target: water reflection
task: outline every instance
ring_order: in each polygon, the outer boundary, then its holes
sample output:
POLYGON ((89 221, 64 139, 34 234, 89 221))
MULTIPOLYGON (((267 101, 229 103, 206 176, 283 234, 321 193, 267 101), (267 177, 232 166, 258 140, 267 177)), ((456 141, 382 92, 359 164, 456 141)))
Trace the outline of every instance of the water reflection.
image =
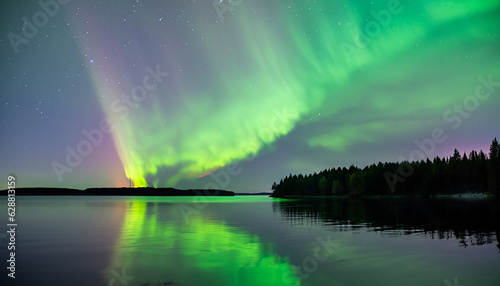
POLYGON ((114 256, 110 266, 106 272, 110 280, 116 279, 116 283, 109 284, 120 285, 116 274, 124 273, 129 277, 126 285, 170 285, 166 283, 177 285, 199 285, 202 280, 204 285, 283 285, 282 277, 292 277, 289 285, 300 285, 300 280, 295 274, 287 259, 277 256, 271 244, 262 243, 258 236, 252 235, 237 227, 227 225, 224 221, 211 218, 207 212, 192 215, 188 222, 183 219, 177 204, 169 203, 136 201, 127 203, 127 208, 121 232, 114 248, 114 256), (115 273, 114 278, 109 273, 115 273))
POLYGON ((360 228, 392 235, 402 235, 419 234, 430 238, 445 239, 455 238, 459 240, 459 246, 464 247, 495 243, 499 234, 500 215, 498 202, 486 200, 426 199, 343 199, 320 198, 314 199, 278 200, 273 203, 273 210, 280 213, 282 218, 293 226, 309 225, 329 228, 336 231, 350 231, 360 228))

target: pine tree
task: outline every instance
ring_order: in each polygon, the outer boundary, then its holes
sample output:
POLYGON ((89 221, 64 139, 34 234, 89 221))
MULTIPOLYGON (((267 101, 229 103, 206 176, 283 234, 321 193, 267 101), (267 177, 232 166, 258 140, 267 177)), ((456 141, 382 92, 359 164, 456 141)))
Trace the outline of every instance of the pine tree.
POLYGON ((490 147, 490 159, 499 159, 500 157, 500 147, 498 142, 496 138, 497 137, 495 137, 490 147))
POLYGON ((453 156, 450 158, 450 162, 454 162, 455 163, 460 161, 461 160, 461 156, 459 151, 456 149, 455 148, 453 156))

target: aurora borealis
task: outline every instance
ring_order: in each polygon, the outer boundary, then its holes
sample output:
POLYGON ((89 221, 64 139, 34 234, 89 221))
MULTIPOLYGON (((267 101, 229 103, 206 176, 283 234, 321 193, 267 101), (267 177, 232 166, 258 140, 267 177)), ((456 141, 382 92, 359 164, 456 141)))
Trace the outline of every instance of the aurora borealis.
POLYGON ((405 158, 417 147, 413 141, 431 138, 434 128, 443 128, 448 138, 438 145, 431 156, 448 156, 457 147, 461 152, 488 148, 493 137, 500 135, 498 120, 500 79, 500 1, 265 1, 224 1, 218 4, 211 1, 85 1, 72 1, 47 8, 55 11, 27 42, 12 44, 12 33, 23 36, 23 16, 32 21, 38 11, 46 11, 36 2, 2 4, 2 18, 0 106, 2 174, 16 174, 20 185, 75 187, 104 186, 128 186, 128 177, 138 186, 202 187, 208 185, 240 191, 268 191, 272 183, 291 173, 309 173, 332 167, 355 165, 362 166, 380 161, 396 161, 405 158), (68 164, 68 149, 77 149, 89 151, 68 164), (101 130, 93 143, 86 135, 93 130, 101 130), (105 134, 102 122, 108 123, 114 131, 105 134), (79 142, 91 141, 90 151, 79 142))

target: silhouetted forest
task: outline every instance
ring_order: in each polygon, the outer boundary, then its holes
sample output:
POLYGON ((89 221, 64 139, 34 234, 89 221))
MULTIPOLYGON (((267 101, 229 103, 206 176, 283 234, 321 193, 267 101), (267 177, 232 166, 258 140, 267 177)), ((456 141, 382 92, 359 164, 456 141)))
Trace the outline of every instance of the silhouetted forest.
POLYGON ((489 156, 482 151, 472 151, 468 154, 461 154, 456 148, 452 156, 448 157, 430 159, 411 162, 406 161, 395 163, 383 163, 373 164, 362 169, 352 165, 348 167, 327 169, 318 173, 306 175, 290 175, 272 186, 273 196, 277 197, 294 196, 324 196, 347 195, 420 195, 424 196, 442 194, 476 193, 474 192, 500 194, 500 148, 496 138, 491 142, 489 156))

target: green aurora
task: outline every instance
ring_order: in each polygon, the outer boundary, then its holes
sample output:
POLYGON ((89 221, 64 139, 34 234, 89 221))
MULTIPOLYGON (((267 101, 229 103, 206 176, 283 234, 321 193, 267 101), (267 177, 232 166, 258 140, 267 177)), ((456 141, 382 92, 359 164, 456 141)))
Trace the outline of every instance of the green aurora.
MULTIPOLYGON (((306 137, 301 139, 305 146, 323 148, 332 152, 344 152, 355 142, 383 142, 383 138, 427 129, 442 124, 442 111, 472 93, 477 82, 477 76, 500 72, 500 67, 491 57, 498 58, 500 2, 496 1, 400 1, 373 1, 371 5, 364 1, 352 1, 348 3, 320 0, 313 3, 305 1, 242 3, 216 28, 212 25, 198 25, 183 36, 187 47, 177 46, 168 53, 157 53, 160 70, 170 74, 157 88, 148 92, 146 100, 136 102, 137 106, 125 112, 112 105, 122 93, 130 93, 130 88, 120 89, 109 83, 119 81, 118 72, 103 65, 92 65, 90 70, 95 90, 102 107, 115 128, 113 138, 127 176, 133 180, 135 186, 156 185, 175 185, 181 180, 190 180, 217 168, 259 156, 299 126, 311 126, 306 137), (172 171, 168 179, 162 181, 158 171, 164 167, 172 171), (167 93, 175 93, 176 99, 172 101, 167 93), (227 45, 233 52, 227 54, 227 45)), ((102 31, 99 37, 82 45, 82 51, 97 51, 90 58, 98 58, 113 52, 105 45, 119 39, 102 31)), ((160 45, 161 37, 142 38, 142 47, 160 45)), ((192 5, 187 13, 203 15, 202 7, 192 5)), ((133 87, 135 82, 129 82, 127 86, 133 87)), ((143 19, 137 18, 138 26, 143 19)))

